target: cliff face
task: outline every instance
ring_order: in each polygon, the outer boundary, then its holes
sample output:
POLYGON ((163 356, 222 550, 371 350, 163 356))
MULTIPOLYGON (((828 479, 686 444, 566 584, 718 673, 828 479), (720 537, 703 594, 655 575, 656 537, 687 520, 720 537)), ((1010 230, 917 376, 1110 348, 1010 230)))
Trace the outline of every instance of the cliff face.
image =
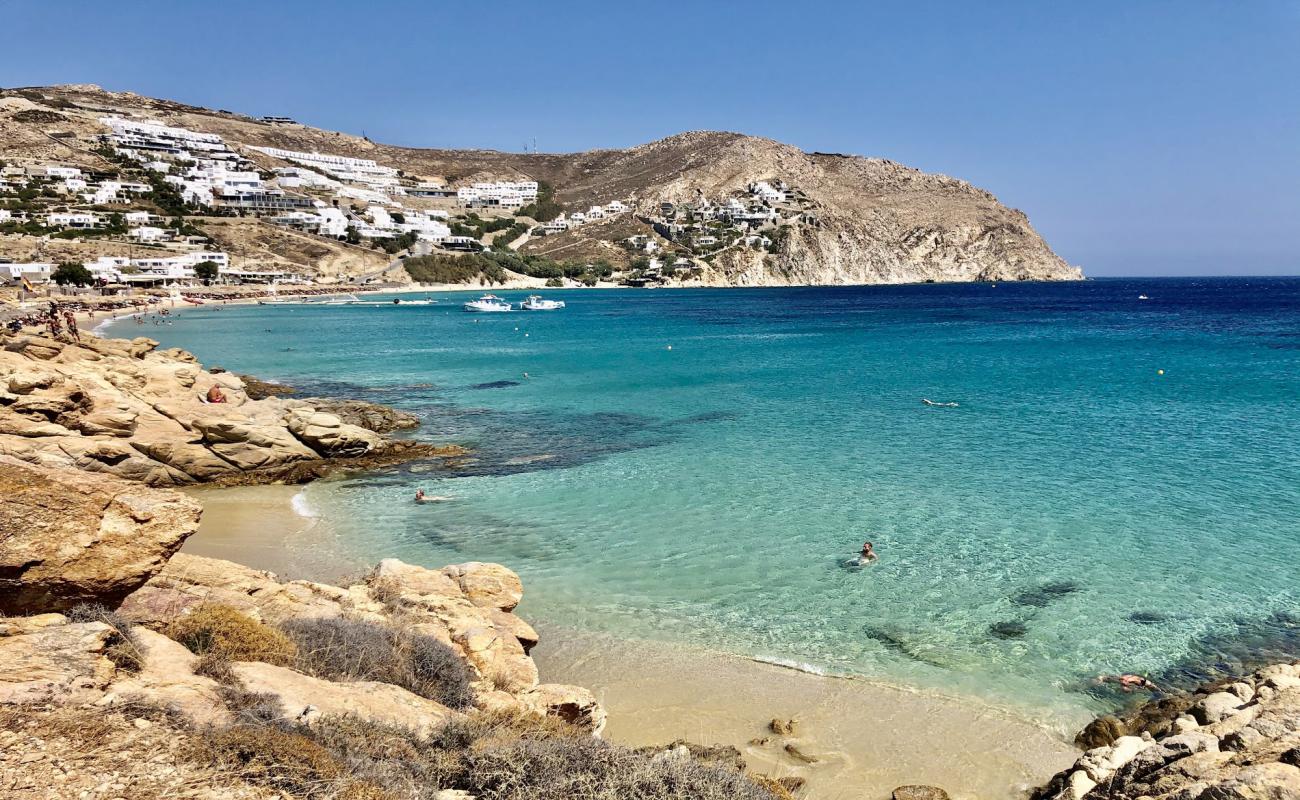
POLYGON ((705 273, 703 282, 724 285, 803 285, 1002 280, 1081 280, 1082 272, 1056 255, 1033 228, 1023 212, 1002 206, 993 195, 962 180, 927 173, 885 160, 826 154, 810 154, 775 141, 733 133, 690 132, 624 151, 601 151, 561 157, 537 157, 537 164, 559 188, 557 197, 575 208, 630 197, 640 213, 651 213, 663 202, 682 204, 734 195, 756 181, 783 181, 801 193, 810 223, 789 226, 787 237, 772 254, 750 249, 724 250, 705 273))
MULTIPOLYGON (((147 118, 219 135, 256 160, 265 160, 246 147, 267 146, 370 158, 410 174, 456 182, 527 176, 550 184, 567 212, 617 200, 629 202, 645 220, 665 201, 679 204, 732 197, 756 181, 783 181, 798 191, 809 220, 791 225, 783 239, 770 249, 730 248, 705 261, 698 259, 695 282, 713 285, 799 285, 991 280, 1078 280, 1083 275, 1053 252, 1020 211, 1003 206, 994 196, 959 179, 921 172, 886 160, 806 152, 772 140, 726 132, 689 132, 629 149, 562 154, 520 154, 481 150, 448 150, 394 147, 359 137, 297 125, 269 125, 249 117, 85 86, 9 90, 0 102, 0 157, 43 158, 96 166, 89 145, 101 130, 97 117, 110 113, 147 118)), ((554 254, 557 259, 582 254, 613 255, 617 236, 628 234, 619 226, 594 226, 582 229, 589 246, 554 254)))

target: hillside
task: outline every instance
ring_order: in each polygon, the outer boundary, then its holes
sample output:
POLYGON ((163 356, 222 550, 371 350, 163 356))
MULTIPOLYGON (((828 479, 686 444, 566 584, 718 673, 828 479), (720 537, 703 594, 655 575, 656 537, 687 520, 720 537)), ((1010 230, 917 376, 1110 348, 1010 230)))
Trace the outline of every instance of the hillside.
MULTIPOLYGON (((53 161, 95 168, 94 140, 104 129, 97 119, 106 113, 145 119, 219 135, 264 168, 280 163, 247 148, 257 146, 370 158, 414 176, 460 186, 474 181, 528 177, 552 186, 559 205, 568 213, 620 199, 642 223, 656 222, 663 202, 691 208, 745 196, 748 187, 762 180, 791 187, 791 202, 772 210, 772 220, 759 231, 769 243, 743 243, 728 228, 713 247, 698 248, 690 238, 708 229, 680 232, 668 217, 669 238, 660 237, 661 252, 692 262, 696 282, 718 285, 789 285, 991 280, 1069 280, 1083 277, 1050 249, 1023 212, 1003 206, 994 196, 959 179, 929 174, 886 160, 803 151, 774 141, 735 133, 689 132, 625 150, 601 150, 570 154, 522 154, 480 150, 444 150, 397 147, 297 124, 270 124, 247 116, 80 85, 0 91, 0 160, 53 161)), ((629 261, 619 244, 634 220, 602 230, 586 229, 562 242, 529 241, 521 252, 608 260, 617 266, 629 261)), ((291 241, 281 261, 297 263, 308 260, 291 241)), ((336 266, 331 274, 349 272, 336 266)))

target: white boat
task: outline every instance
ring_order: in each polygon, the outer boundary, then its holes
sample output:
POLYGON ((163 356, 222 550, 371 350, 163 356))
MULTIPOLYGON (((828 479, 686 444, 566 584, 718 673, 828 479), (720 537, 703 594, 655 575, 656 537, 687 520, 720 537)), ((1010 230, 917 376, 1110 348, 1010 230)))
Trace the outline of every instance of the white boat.
POLYGON ((464 311, 475 312, 508 312, 513 309, 510 303, 494 295, 486 294, 477 300, 468 302, 463 305, 464 311))
POLYGON ((565 308, 565 301, 547 300, 538 295, 531 295, 521 304, 520 309, 534 311, 543 310, 555 310, 565 308))
POLYGON ((1144 294, 1140 294, 1138 298, 1140 300, 1149 300, 1150 298, 1144 294))

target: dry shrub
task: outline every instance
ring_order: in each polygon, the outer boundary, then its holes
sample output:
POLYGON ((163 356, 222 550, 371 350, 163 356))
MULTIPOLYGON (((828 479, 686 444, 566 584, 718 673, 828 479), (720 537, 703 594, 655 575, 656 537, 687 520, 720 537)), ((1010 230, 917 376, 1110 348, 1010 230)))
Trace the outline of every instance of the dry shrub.
POLYGON ((380 786, 397 796, 432 800, 440 789, 459 788, 483 800, 784 800, 791 797, 784 787, 741 774, 729 765, 706 764, 692 758, 646 754, 596 739, 577 727, 552 718, 538 718, 527 714, 475 712, 449 720, 423 740, 406 729, 389 727, 353 717, 326 717, 302 733, 330 751, 355 780, 380 786))
POLYGON ((757 773, 749 775, 750 780, 768 791, 778 800, 797 800, 792 786, 803 786, 802 780, 779 779, 757 773))
POLYGON ((73 623, 102 622, 114 630, 108 641, 105 655, 116 667, 128 672, 137 672, 143 668, 144 654, 134 633, 132 623, 109 608, 100 604, 82 604, 70 609, 65 616, 73 623))
POLYGON ((198 655, 233 661, 257 661, 284 666, 292 663, 294 656, 294 645, 284 634, 272 627, 258 622, 232 607, 218 604, 201 606, 189 614, 176 618, 164 633, 198 655))
POLYGON ((309 797, 320 796, 338 783, 345 775, 345 771, 329 750, 301 734, 271 726, 238 725, 233 727, 210 731, 195 741, 200 755, 234 773, 244 780, 291 794, 309 797))
POLYGON ((374 622, 336 618, 289 620, 281 628, 297 647, 296 669, 330 680, 369 680, 393 684, 453 708, 468 708, 473 702, 470 670, 456 651, 433 637, 402 631, 374 622))
POLYGON ((775 800, 776 794, 732 769, 702 763, 689 757, 649 756, 590 737, 578 739, 521 739, 514 743, 472 751, 467 758, 468 786, 460 787, 485 800, 621 800, 632 797, 648 800, 775 800))

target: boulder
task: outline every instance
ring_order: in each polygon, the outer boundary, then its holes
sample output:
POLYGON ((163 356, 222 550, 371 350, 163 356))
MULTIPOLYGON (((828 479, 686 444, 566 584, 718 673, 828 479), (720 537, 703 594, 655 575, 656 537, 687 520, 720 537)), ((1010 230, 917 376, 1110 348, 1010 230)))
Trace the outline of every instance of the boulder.
POLYGON ((29 704, 78 705, 97 700, 114 676, 116 669, 105 653, 114 634, 112 627, 100 622, 70 624, 61 615, 43 615, 30 620, 0 620, 0 704, 29 704))
POLYGON ((231 720, 222 700, 218 683, 208 677, 197 675, 193 671, 199 659, 184 646, 160 634, 141 627, 134 627, 130 635, 141 659, 138 671, 112 684, 98 703, 104 707, 142 702, 160 707, 181 715, 196 726, 223 725, 231 720))
POLYGON ((61 610, 92 601, 114 606, 163 568, 185 539, 197 530, 201 508, 197 502, 176 492, 147 488, 115 478, 36 466, 5 456, 0 456, 0 567, 0 612, 11 614, 61 610))
POLYGON ((469 562, 462 564, 444 567, 442 572, 457 582, 466 597, 476 606, 511 611, 516 607, 522 598, 523 591, 521 581, 516 573, 498 564, 475 562, 469 562))
POLYGON ((892 793, 892 800, 949 800, 949 794, 941 788, 928 785, 906 785, 895 788, 892 793))
POLYGON ((247 691, 270 695, 278 703, 285 718, 291 722, 311 724, 324 715, 352 715, 364 720, 408 729, 420 735, 427 734, 447 720, 457 717, 458 713, 434 701, 421 697, 394 685, 369 681, 334 682, 311 677, 287 668, 256 662, 234 662, 231 669, 247 691))
POLYGON ((607 715, 604 709, 589 690, 581 687, 557 684, 541 684, 518 695, 519 701, 536 712, 559 718, 588 730, 598 738, 603 731, 607 720, 607 715))
POLYGON ((1235 694, 1225 691, 1220 691, 1208 695, 1199 702, 1192 710, 1193 714, 1201 724, 1215 723, 1239 709, 1245 702, 1235 694))
POLYGON ((346 602, 316 588, 321 585, 304 582, 280 583, 273 573, 257 570, 228 561, 177 553, 162 570, 123 602, 119 613, 134 622, 159 629, 177 617, 196 607, 207 604, 229 605, 257 620, 275 622, 297 617, 333 617, 342 615, 351 608, 346 602))
POLYGON ((321 455, 329 457, 355 457, 369 452, 382 445, 382 438, 377 434, 357 426, 344 424, 337 416, 315 411, 309 408, 298 408, 290 412, 287 418, 287 427, 298 439, 321 455))

